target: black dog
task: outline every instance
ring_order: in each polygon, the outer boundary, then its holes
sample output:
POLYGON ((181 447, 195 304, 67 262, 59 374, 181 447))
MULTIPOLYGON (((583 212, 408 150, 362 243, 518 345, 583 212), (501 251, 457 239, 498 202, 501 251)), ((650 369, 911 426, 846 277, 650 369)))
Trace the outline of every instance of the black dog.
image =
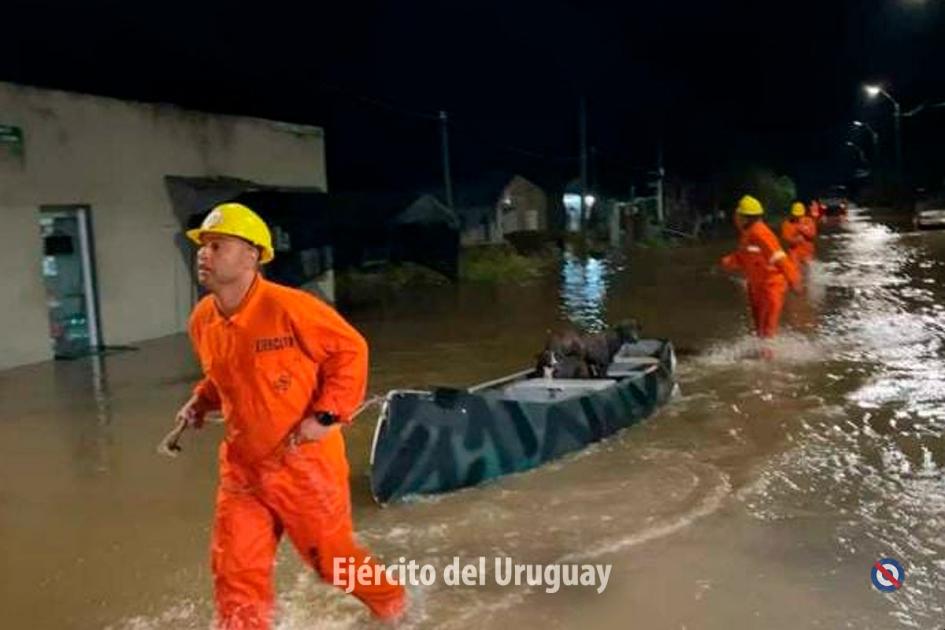
POLYGON ((605 377, 614 357, 624 344, 633 343, 639 341, 640 325, 636 320, 630 319, 621 322, 613 328, 599 333, 585 336, 583 340, 585 359, 592 377, 605 377))
POLYGON ((538 357, 536 372, 546 377, 559 378, 574 378, 605 377, 614 356, 624 344, 638 342, 640 327, 636 320, 625 320, 612 329, 592 335, 581 335, 572 330, 557 331, 550 333, 544 350, 538 357))

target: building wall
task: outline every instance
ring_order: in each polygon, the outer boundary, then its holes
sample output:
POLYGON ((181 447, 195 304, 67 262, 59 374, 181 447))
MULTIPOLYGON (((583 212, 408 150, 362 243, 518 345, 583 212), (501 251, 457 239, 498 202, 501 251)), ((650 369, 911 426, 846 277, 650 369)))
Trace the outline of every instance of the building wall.
POLYGON ((488 235, 488 227, 483 225, 477 225, 463 230, 460 235, 460 242, 461 246, 471 246, 483 244, 490 242, 488 235))
POLYGON ((38 222, 40 206, 84 204, 91 208, 103 340, 110 345, 124 345, 185 330, 192 290, 187 268, 173 241, 180 231, 163 181, 165 175, 238 177, 269 185, 319 187, 327 190, 323 134, 320 128, 289 125, 260 119, 213 115, 185 110, 169 105, 150 105, 0 83, 0 125, 18 126, 23 132, 22 155, 0 155, 0 214, 4 219, 0 235, 0 289, 7 299, 0 313, 0 368, 51 359, 46 299, 42 279, 42 247, 38 222))
POLYGON ((467 214, 463 219, 464 223, 460 232, 460 245, 464 247, 487 244, 498 244, 504 241, 497 219, 500 215, 500 210, 498 206, 494 208, 487 209, 485 214, 475 213, 478 218, 474 223, 467 223, 471 220, 467 214))
POLYGON ((502 198, 510 200, 513 212, 507 213, 503 216, 504 233, 510 233, 525 230, 548 230, 547 208, 548 208, 547 196, 541 188, 521 176, 517 176, 512 179, 503 192, 502 198))

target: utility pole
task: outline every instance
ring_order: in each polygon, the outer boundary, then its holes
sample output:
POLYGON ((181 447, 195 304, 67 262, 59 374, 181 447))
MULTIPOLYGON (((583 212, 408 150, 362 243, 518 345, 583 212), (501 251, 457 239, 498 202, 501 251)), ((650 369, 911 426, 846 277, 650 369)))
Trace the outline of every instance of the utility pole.
POLYGON ((581 163, 580 183, 581 193, 581 223, 582 229, 587 216, 587 204, 586 199, 588 195, 588 164, 587 141, 586 101, 583 94, 580 99, 579 116, 580 147, 581 163))
POLYGON ((894 106, 895 140, 895 145, 897 169, 897 175, 901 186, 904 184, 903 154, 902 149, 901 123, 902 115, 899 102, 889 97, 894 106))
POLYGON ((448 122, 447 113, 441 109, 439 116, 441 123, 442 157, 446 206, 453 209, 452 185, 451 181, 449 152, 448 135, 448 122))
POLYGON ((657 221, 660 226, 664 225, 664 189, 663 144, 662 140, 660 140, 658 146, 657 183, 657 221))

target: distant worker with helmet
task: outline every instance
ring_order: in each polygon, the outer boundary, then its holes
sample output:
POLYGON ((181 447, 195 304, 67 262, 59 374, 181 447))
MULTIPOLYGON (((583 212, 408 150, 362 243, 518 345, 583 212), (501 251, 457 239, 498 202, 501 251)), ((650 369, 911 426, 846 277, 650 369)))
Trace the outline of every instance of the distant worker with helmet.
POLYGON ((822 220, 825 213, 825 209, 819 199, 813 199, 808 206, 808 212, 814 223, 815 224, 819 224, 822 220))
POLYGON ((781 238, 787 245, 787 253, 799 270, 813 259, 815 250, 814 241, 816 237, 816 229, 813 220, 806 216, 806 208, 802 202, 794 202, 791 207, 790 216, 783 221, 781 227, 781 238))
POLYGON ((776 236, 763 220, 764 208, 756 198, 746 195, 739 201, 735 211, 734 220, 739 233, 738 249, 723 258, 721 264, 728 271, 739 272, 746 277, 748 298, 756 333, 761 338, 770 338, 776 335, 784 302, 784 298, 788 285, 796 292, 801 291, 801 279, 797 268, 782 248, 776 236))
POLYGON ((219 454, 219 475, 211 555, 218 629, 269 629, 273 623, 273 568, 275 552, 283 530, 302 558, 330 583, 345 584, 335 573, 338 566, 354 572, 361 566, 380 578, 368 584, 356 581, 353 592, 379 619, 397 619, 405 609, 405 591, 376 570, 368 552, 353 541, 348 467, 341 427, 349 423, 365 394, 369 351, 364 338, 334 310, 309 294, 265 280, 259 267, 275 258, 270 232, 263 220, 245 205, 227 202, 212 209, 200 227, 186 233, 199 247, 197 258, 198 280, 210 293, 197 304, 190 318, 189 334, 205 375, 178 414, 178 420, 199 428, 207 411, 222 410, 226 428, 219 454))
POLYGON ((813 234, 813 239, 811 242, 811 256, 812 260, 816 252, 816 241, 819 231, 819 209, 818 212, 818 216, 814 216, 809 207, 802 218, 801 222, 808 227, 809 231, 813 234))

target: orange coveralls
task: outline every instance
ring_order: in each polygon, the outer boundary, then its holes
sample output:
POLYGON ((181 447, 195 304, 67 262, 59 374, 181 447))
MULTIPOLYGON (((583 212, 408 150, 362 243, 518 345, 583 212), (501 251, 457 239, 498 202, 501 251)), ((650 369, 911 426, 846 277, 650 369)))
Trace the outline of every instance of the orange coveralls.
MULTIPOLYGON (((301 556, 327 581, 333 582, 334 558, 354 559, 354 569, 365 563, 373 565, 367 551, 355 544, 352 527, 348 464, 341 430, 336 426, 321 440, 290 446, 288 436, 295 426, 314 411, 333 412, 345 424, 363 399, 367 381, 368 353, 365 339, 336 312, 308 293, 275 284, 258 276, 236 313, 227 318, 220 313, 212 295, 200 300, 190 319, 190 334, 205 376, 194 390, 206 408, 221 408, 227 429, 219 453, 220 478, 217 492, 211 554, 218 628, 252 630, 271 627, 274 597, 272 579, 274 553, 284 530, 301 556)), ((388 582, 383 576, 378 584, 356 585, 353 593, 378 617, 395 618, 406 604, 403 587, 388 582)))
POLYGON ((810 215, 806 215, 800 218, 801 224, 806 227, 811 237, 809 242, 810 258, 812 260, 816 253, 816 241, 818 234, 818 223, 816 219, 810 215))
POLYGON ((813 201, 810 205, 808 211, 809 211, 809 215, 813 220, 815 224, 819 223, 823 218, 824 212, 824 208, 819 201, 813 201))
POLYGON ((749 303, 757 335, 762 338, 772 338, 777 333, 786 290, 788 285, 798 291, 800 287, 800 278, 797 268, 781 247, 776 236, 764 222, 759 220, 740 233, 738 250, 722 258, 721 264, 727 271, 738 271, 746 276, 749 303))
POLYGON ((810 262, 814 256, 814 241, 816 234, 813 221, 805 217, 789 218, 784 220, 781 226, 781 236, 788 246, 788 254, 797 267, 810 262))

